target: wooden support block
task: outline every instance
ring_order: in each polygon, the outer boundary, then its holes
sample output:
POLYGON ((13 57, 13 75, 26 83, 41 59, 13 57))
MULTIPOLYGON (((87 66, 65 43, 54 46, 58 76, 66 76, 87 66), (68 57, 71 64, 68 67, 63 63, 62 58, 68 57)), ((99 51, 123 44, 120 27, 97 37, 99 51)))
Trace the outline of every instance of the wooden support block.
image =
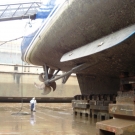
POLYGON ((124 119, 114 118, 116 119, 112 119, 99 122, 96 123, 96 131, 97 129, 96 135, 135 135, 135 120, 130 120, 124 119))

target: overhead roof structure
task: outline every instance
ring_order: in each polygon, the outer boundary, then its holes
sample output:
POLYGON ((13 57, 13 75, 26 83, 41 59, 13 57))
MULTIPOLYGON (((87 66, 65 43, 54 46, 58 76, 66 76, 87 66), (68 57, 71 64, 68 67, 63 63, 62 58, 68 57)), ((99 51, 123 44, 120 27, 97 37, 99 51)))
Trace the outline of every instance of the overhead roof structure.
POLYGON ((27 2, 23 3, 19 3, 11 4, 6 4, 0 5, 0 21, 7 21, 19 19, 24 19, 26 18, 35 19, 35 17, 39 7, 40 7, 42 3, 40 2, 27 2))

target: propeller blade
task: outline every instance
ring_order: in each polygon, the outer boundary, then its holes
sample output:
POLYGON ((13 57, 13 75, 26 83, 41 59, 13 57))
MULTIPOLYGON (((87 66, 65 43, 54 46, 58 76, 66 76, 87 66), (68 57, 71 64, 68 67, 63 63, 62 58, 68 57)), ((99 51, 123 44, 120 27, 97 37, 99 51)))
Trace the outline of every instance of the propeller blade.
POLYGON ((39 80, 42 82, 44 82, 45 81, 43 76, 44 74, 45 73, 41 73, 39 76, 39 80))
POLYGON ((55 69, 51 69, 50 67, 49 71, 49 75, 50 73, 52 76, 55 71, 55 69))
POLYGON ((55 91, 56 87, 56 82, 52 82, 48 84, 53 88, 53 91, 55 91))
POLYGON ((42 95, 46 95, 50 93, 51 91, 51 87, 49 86, 45 86, 44 91, 42 94, 42 95))
POLYGON ((52 74, 48 74, 48 78, 51 79, 53 75, 52 74))
POLYGON ((40 85, 34 82, 34 86, 40 90, 44 90, 45 88, 45 84, 44 83, 40 84, 40 85))

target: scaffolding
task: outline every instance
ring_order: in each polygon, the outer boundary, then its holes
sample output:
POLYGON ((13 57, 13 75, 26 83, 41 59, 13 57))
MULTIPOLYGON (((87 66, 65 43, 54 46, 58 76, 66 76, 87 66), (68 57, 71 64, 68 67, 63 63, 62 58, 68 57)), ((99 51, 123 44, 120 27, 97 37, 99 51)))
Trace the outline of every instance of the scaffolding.
POLYGON ((35 19, 36 15, 37 12, 42 3, 40 2, 24 2, 26 3, 22 3, 8 4, 4 4, 0 5, 0 21, 8 21, 20 19, 27 19, 25 18, 35 19))

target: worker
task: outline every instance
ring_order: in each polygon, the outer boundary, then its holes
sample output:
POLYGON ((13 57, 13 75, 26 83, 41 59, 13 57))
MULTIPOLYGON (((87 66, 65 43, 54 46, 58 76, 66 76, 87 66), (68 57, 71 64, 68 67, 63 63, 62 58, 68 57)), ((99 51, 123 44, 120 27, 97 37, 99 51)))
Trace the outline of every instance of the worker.
POLYGON ((30 100, 31 111, 35 111, 33 112, 37 111, 35 110, 36 106, 36 101, 34 97, 33 96, 32 100, 30 100))

